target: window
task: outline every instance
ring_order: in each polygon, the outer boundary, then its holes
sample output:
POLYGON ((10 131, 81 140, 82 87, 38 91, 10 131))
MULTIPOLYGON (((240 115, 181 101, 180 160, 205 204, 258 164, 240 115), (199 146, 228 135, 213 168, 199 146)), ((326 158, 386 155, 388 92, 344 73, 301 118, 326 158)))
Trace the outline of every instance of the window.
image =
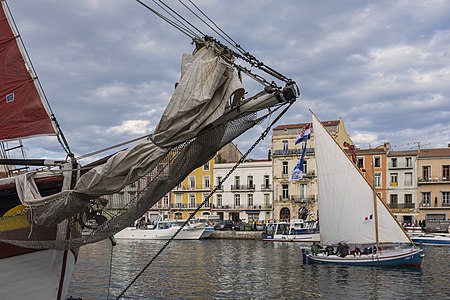
POLYGON ((240 194, 235 194, 234 197, 234 203, 235 207, 239 207, 241 205, 240 202, 240 194))
POLYGON ((405 158, 406 162, 406 167, 412 167, 412 158, 411 157, 407 157, 405 158))
POLYGON ((217 194, 217 205, 219 208, 223 205, 222 198, 222 194, 217 194))
POLYGON ((398 174, 396 173, 391 173, 391 184, 389 185, 393 186, 397 186, 398 184, 398 174))
POLYGON ((301 198, 306 198, 306 184, 300 184, 300 194, 301 198))
POLYGON ((282 143, 282 149, 286 151, 286 150, 290 149, 288 147, 288 141, 287 140, 283 140, 282 143))
POLYGON ((235 176, 234 181, 234 189, 240 189, 240 176, 235 176))
POLYGON ((166 194, 163 198, 163 203, 164 207, 169 207, 169 198, 166 194))
POLYGON ((405 208, 414 208, 413 203, 413 199, 412 194, 405 194, 404 197, 405 208))
POLYGON ((413 185, 412 180, 412 174, 411 172, 407 172, 406 174, 405 172, 405 186, 409 186, 413 185))
POLYGON ((446 165, 442 166, 442 180, 450 180, 450 167, 449 165, 446 165))
POLYGON ((421 195, 421 203, 422 201, 421 206, 424 207, 430 207, 431 205, 431 192, 422 192, 421 195))
POLYGON ((210 166, 208 161, 205 165, 204 163, 203 170, 208 171, 206 170, 210 170, 210 166))
POLYGON ((264 204, 265 208, 269 208, 270 204, 270 194, 264 194, 264 204))
POLYGON ((450 206, 450 192, 444 191, 446 192, 441 192, 441 200, 442 206, 450 206))
POLYGON ((374 176, 375 176, 374 181, 375 187, 381 187, 381 173, 375 173, 374 176))
POLYGON ((222 190, 221 180, 222 182, 222 177, 219 176, 215 179, 217 180, 216 184, 220 190, 221 188, 222 190))
POLYGON ((248 219, 249 223, 251 223, 255 221, 258 221, 259 219, 259 214, 257 213, 248 213, 248 219))
POLYGON ((204 188, 210 188, 210 177, 208 176, 204 176, 203 181, 204 179, 204 188))
POLYGON ((189 179, 189 185, 190 189, 195 189, 196 184, 195 181, 195 176, 190 176, 189 179))
POLYGON ((381 166, 381 158, 379 156, 375 156, 374 159, 374 167, 376 168, 380 168, 381 166))
POLYGON ((247 179, 247 184, 249 189, 254 189, 254 187, 253 176, 248 176, 247 179))
POLYGON ((390 197, 390 203, 393 204, 398 204, 398 195, 396 194, 391 194, 390 197))
POLYGON ((284 199, 288 199, 289 195, 289 188, 288 184, 283 184, 282 187, 282 198, 284 199))
POLYGON ((356 161, 358 168, 363 169, 364 167, 364 157, 357 157, 357 163, 356 161))
POLYGON ((196 199, 195 195, 189 195, 189 208, 195 208, 196 206, 196 199))
POLYGON ((182 194, 175 194, 175 207, 177 208, 181 208, 182 206, 182 194))
POLYGON ((431 166, 423 166, 422 169, 422 176, 423 180, 427 181, 430 180, 431 180, 431 166))
POLYGON ((264 188, 269 189, 270 187, 270 176, 268 175, 264 175, 264 188))
POLYGON ((303 163, 303 171, 302 169, 303 173, 303 174, 307 174, 307 160, 305 159, 303 163))
POLYGON ((396 168, 397 166, 397 158, 391 158, 391 167, 396 168))
POLYGON ((283 163, 282 161, 282 175, 288 175, 288 162, 284 161, 283 163))
POLYGON ((248 202, 247 200, 248 206, 249 208, 253 207, 254 203, 253 202, 253 194, 248 194, 247 197, 248 202))
POLYGON ((203 198, 204 206, 202 207, 206 208, 210 208, 210 201, 206 201, 207 197, 208 199, 209 194, 203 194, 203 198))

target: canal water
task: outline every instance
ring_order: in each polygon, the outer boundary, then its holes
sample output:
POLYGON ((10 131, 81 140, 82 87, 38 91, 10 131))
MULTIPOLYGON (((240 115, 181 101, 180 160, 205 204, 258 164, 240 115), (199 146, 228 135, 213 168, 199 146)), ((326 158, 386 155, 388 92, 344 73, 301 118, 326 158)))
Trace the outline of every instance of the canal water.
MULTIPOLYGON (((299 243, 274 243, 250 240, 221 240, 211 239, 195 241, 173 241, 132 286, 121 299, 450 299, 450 247, 424 246, 425 257, 421 268, 352 267, 348 266, 303 265, 299 243)), ((82 247, 69 290, 69 296, 86 299, 109 299, 115 299, 158 251, 166 241, 120 241, 113 249, 111 275, 109 266, 111 261, 111 245, 108 240, 82 247), (108 290, 109 277, 111 284, 108 290)))

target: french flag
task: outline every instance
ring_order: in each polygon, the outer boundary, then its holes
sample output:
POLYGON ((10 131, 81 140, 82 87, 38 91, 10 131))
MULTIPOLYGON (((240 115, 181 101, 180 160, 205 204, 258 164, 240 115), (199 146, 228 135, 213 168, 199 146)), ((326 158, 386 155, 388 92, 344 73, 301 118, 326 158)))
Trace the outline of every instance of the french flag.
POLYGON ((306 124, 308 125, 304 128, 302 130, 296 138, 295 141, 295 145, 299 143, 307 140, 310 139, 311 128, 311 124, 306 124))

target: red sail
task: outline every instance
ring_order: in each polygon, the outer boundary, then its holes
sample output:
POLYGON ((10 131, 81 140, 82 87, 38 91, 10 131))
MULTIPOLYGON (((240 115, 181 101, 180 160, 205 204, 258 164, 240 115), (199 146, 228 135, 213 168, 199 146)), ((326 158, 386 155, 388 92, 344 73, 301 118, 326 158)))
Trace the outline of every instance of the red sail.
POLYGON ((0 13, 0 140, 11 140, 40 135, 50 135, 55 134, 55 130, 32 77, 26 67, 24 59, 19 49, 18 43, 11 28, 5 13, 5 8, 2 1, 0 13))

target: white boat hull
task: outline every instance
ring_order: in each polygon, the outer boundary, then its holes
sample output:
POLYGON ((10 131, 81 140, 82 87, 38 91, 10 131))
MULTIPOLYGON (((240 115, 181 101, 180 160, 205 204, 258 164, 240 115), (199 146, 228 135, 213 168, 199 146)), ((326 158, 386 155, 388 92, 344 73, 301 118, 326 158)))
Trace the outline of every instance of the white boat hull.
POLYGON ((10 300, 17 299, 43 299, 50 300, 54 299, 61 300, 65 300, 66 298, 76 259, 75 253, 71 251, 49 250, 39 250, 37 251, 0 259, 0 278, 1 286, 0 299, 6 299, 10 300))
POLYGON ((272 234, 267 234, 263 236, 263 241, 280 242, 320 242, 320 235, 319 233, 315 233, 313 234, 276 234, 270 235, 272 234))
POLYGON ((410 237, 413 242, 417 244, 431 245, 436 246, 450 246, 450 234, 410 234, 410 237))
MULTIPOLYGON (((172 227, 165 229, 138 229, 134 227, 128 227, 118 233, 114 237, 117 239, 132 239, 155 240, 166 240, 171 239, 174 234, 178 231, 178 227, 172 227)), ((206 228, 183 228, 177 235, 174 239, 177 240, 196 240, 200 239, 206 228)))

